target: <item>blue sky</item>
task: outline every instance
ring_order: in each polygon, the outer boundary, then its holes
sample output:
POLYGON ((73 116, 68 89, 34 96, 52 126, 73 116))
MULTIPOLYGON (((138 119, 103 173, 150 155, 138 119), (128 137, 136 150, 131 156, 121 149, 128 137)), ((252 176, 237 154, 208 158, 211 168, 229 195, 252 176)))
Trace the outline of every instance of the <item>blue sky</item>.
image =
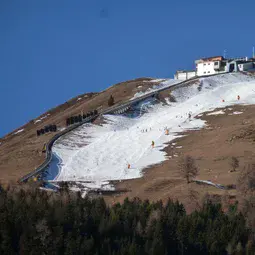
POLYGON ((216 55, 222 55, 225 48, 229 57, 252 55, 252 48, 255 44, 254 21, 255 1, 217 0, 212 1, 196 0, 97 0, 67 1, 61 0, 25 1, 18 1, 0 0, 0 91, 1 95, 0 104, 0 137, 18 127, 35 118, 47 110, 58 105, 79 94, 87 92, 100 91, 117 82, 140 77, 173 77, 174 72, 178 69, 190 69, 194 67, 194 60, 201 57, 216 55))

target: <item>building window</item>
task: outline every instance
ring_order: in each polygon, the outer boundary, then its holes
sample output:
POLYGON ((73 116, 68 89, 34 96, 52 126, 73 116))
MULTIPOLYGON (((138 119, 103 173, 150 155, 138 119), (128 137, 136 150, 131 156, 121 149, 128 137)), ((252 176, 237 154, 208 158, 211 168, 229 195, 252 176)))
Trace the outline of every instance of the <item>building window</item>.
POLYGON ((205 62, 203 65, 206 66, 205 62))
POLYGON ((210 71, 207 72, 210 73, 210 71))
POLYGON ((217 62, 214 62, 214 65, 219 65, 219 64, 218 60, 217 62))
POLYGON ((206 74, 206 72, 203 73, 206 74))
POLYGON ((210 63, 207 64, 210 65, 210 63))

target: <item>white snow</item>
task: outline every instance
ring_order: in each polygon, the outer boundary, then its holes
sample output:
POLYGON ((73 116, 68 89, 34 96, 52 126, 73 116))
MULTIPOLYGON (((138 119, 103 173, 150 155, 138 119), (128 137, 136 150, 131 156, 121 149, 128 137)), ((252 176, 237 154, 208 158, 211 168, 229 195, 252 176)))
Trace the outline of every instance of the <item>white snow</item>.
POLYGON ((165 79, 154 79, 152 80, 148 81, 150 82, 161 82, 167 80, 165 79))
POLYGON ((41 121, 49 116, 50 116, 50 114, 46 114, 48 115, 43 116, 39 119, 34 121, 34 124, 37 124, 35 123, 41 122, 41 121))
POLYGON ((206 114, 209 115, 219 115, 224 114, 226 113, 222 110, 217 111, 206 114))
POLYGON ((76 100, 79 101, 83 98, 80 97, 76 100))
POLYGON ((204 183, 215 187, 220 189, 224 189, 225 187, 223 185, 214 183, 208 180, 194 180, 195 182, 200 183, 204 183))
POLYGON ((243 113, 244 112, 236 111, 231 114, 228 115, 238 115, 243 113))
MULTIPOLYGON (((102 187, 108 185, 108 181, 113 180, 128 179, 141 177, 143 170, 151 165, 159 163, 169 158, 163 150, 167 145, 167 143, 181 136, 177 133, 192 129, 198 129, 205 126, 205 121, 193 118, 204 112, 236 104, 255 104, 255 94, 250 92, 255 86, 255 79, 241 74, 228 74, 201 79, 202 85, 194 84, 187 87, 175 89, 172 93, 177 101, 168 105, 159 104, 155 105, 146 113, 139 118, 130 118, 118 115, 104 115, 108 123, 101 126, 97 126, 92 124, 85 124, 67 134, 55 142, 53 150, 61 160, 60 167, 61 171, 55 180, 76 181, 90 181, 90 187, 102 187), (165 135, 164 129, 166 126, 169 130, 169 135, 165 135), (241 101, 236 99, 236 95, 241 95, 241 101), (155 148, 151 147, 152 139, 155 143, 155 148), (146 128, 149 132, 140 132, 146 128), (191 111, 191 117, 190 122, 188 116, 191 111), (223 98, 226 102, 221 102, 223 98)), ((179 157, 176 153, 173 157, 179 157)))
POLYGON ((13 134, 18 134, 24 131, 24 129, 21 129, 17 131, 13 134))

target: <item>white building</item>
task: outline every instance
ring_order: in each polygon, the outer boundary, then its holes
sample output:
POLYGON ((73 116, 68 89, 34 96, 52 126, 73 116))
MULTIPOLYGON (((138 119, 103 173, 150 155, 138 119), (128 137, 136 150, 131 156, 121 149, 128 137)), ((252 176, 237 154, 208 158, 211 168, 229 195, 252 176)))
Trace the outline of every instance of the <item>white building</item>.
POLYGON ((225 59, 221 56, 217 56, 215 57, 206 58, 200 59, 195 61, 197 73, 197 76, 211 75, 217 73, 221 72, 225 72, 225 68, 226 64, 222 61, 225 59))
POLYGON ((190 71, 180 70, 182 71, 177 71, 175 75, 174 74, 174 79, 181 80, 186 80, 196 76, 196 71, 194 70, 190 71))
POLYGON ((238 66, 239 71, 247 71, 253 69, 254 69, 255 65, 254 62, 242 62, 244 63, 239 63, 238 66))
POLYGON ((190 71, 177 71, 175 75, 174 76, 175 79, 182 80, 186 80, 191 78, 195 76, 207 76, 219 73, 234 72, 243 71, 247 71, 251 70, 255 68, 255 60, 254 58, 248 59, 248 57, 241 58, 227 59, 226 59, 221 56, 214 56, 216 57, 203 58, 195 61, 196 66, 196 70, 190 71))

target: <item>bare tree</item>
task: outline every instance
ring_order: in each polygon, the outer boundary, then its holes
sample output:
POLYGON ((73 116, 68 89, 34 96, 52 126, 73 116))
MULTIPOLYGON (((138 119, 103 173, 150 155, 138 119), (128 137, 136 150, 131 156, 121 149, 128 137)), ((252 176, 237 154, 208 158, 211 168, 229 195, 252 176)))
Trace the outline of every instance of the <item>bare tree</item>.
POLYGON ((239 166, 239 160, 237 158, 233 156, 233 158, 232 156, 229 163, 231 168, 231 172, 235 172, 236 170, 239 166))
POLYGON ((190 181, 190 179, 196 177, 198 173, 198 169, 195 163, 195 159, 192 157, 188 155, 184 157, 179 161, 179 169, 182 177, 186 179, 188 184, 190 181))

